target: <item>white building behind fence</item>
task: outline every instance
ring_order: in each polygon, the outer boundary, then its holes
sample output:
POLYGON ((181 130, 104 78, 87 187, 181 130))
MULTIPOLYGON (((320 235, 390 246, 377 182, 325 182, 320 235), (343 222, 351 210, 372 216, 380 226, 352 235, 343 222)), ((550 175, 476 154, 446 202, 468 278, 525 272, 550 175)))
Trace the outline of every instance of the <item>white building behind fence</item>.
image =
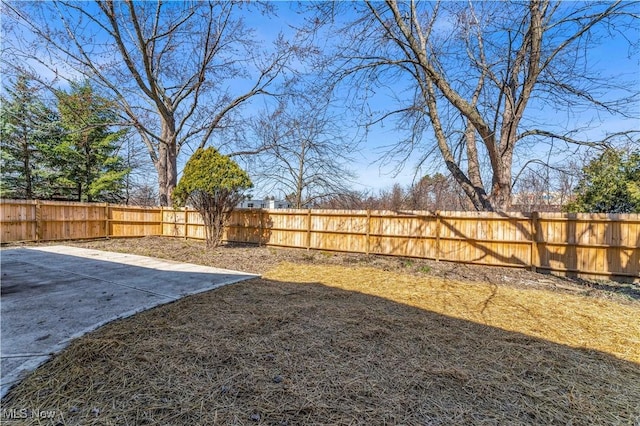
POLYGON ((248 199, 242 201, 238 204, 237 208, 244 209, 261 209, 259 208, 268 209, 287 209, 292 207, 291 203, 287 201, 279 200, 258 200, 248 199))

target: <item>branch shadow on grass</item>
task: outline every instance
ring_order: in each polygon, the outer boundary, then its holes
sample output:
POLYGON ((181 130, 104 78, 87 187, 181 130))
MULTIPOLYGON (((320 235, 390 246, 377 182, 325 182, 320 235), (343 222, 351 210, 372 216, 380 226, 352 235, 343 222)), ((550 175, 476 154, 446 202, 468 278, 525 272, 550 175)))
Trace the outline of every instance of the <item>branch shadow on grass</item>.
POLYGON ((602 424, 639 422, 640 366, 601 352, 578 349, 417 308, 359 292, 343 290, 318 283, 300 283, 255 279, 190 297, 114 322, 80 339, 17 386, 2 403, 5 409, 28 407, 63 412, 65 424, 323 424, 602 424))

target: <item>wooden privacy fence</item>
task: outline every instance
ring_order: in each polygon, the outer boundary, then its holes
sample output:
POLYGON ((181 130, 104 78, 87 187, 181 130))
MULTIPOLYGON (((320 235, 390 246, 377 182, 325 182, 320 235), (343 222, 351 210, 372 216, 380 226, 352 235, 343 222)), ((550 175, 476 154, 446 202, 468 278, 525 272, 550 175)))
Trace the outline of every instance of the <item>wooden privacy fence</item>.
MULTIPOLYGON (((422 258, 487 265, 518 267, 589 277, 624 277, 640 280, 640 214, 495 213, 475 212, 410 212, 277 209, 273 210, 239 210, 233 213, 225 234, 225 241, 286 247, 422 258)), ((148 208, 115 205, 12 200, 0 200, 0 224, 2 228, 2 242, 23 241, 42 241, 156 235, 204 239, 203 220, 195 210, 154 207, 148 208)))
POLYGON ((148 208, 92 203, 81 203, 46 201, 0 200, 0 225, 2 229, 2 243, 18 241, 49 241, 102 238, 119 236, 126 237, 154 235, 162 235, 162 213, 160 208, 148 208))

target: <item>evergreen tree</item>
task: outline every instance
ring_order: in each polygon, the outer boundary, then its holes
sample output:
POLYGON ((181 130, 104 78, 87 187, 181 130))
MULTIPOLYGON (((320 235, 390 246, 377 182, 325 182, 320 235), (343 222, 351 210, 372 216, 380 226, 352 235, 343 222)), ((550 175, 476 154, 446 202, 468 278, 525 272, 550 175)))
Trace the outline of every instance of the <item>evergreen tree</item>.
POLYGON ((128 172, 122 158, 118 155, 119 143, 126 131, 112 131, 111 126, 117 122, 117 116, 110 102, 96 94, 87 82, 72 84, 70 92, 58 91, 57 93, 60 122, 64 134, 59 143, 51 146, 48 156, 59 173, 57 184, 66 197, 82 201, 120 201, 125 178, 128 172))
POLYGON ((250 189, 253 185, 247 173, 243 170, 232 160, 228 156, 222 155, 212 147, 204 149, 199 148, 192 156, 186 164, 181 178, 174 193, 174 201, 177 206, 191 205, 199 211, 203 218, 205 226, 205 234, 207 247, 213 248, 221 245, 224 228, 228 221, 233 210, 242 199, 246 190, 250 189))
POLYGON ((608 149, 584 167, 582 177, 576 189, 576 199, 567 207, 570 212, 608 213, 640 213, 640 150, 626 152, 622 150, 608 149))
POLYGON ((21 75, 11 87, 7 88, 7 97, 2 96, 0 110, 0 166, 1 170, 0 191, 0 197, 26 199, 47 198, 51 196, 51 181, 53 171, 47 167, 47 162, 42 148, 52 144, 59 135, 56 114, 43 103, 37 96, 37 89, 32 86, 28 77, 21 75))

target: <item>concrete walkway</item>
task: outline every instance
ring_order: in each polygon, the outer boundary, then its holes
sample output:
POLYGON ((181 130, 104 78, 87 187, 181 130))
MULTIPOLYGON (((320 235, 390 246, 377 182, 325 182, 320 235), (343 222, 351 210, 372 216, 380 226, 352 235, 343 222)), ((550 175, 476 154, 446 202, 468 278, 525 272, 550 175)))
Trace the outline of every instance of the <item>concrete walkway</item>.
POLYGON ((191 264, 180 263, 140 256, 63 246, 8 248, 0 251, 1 267, 1 291, 0 308, 1 312, 0 359, 1 382, 0 397, 4 396, 9 389, 31 371, 67 346, 70 341, 111 321, 193 294, 217 288, 224 285, 256 277, 256 275, 191 264))

